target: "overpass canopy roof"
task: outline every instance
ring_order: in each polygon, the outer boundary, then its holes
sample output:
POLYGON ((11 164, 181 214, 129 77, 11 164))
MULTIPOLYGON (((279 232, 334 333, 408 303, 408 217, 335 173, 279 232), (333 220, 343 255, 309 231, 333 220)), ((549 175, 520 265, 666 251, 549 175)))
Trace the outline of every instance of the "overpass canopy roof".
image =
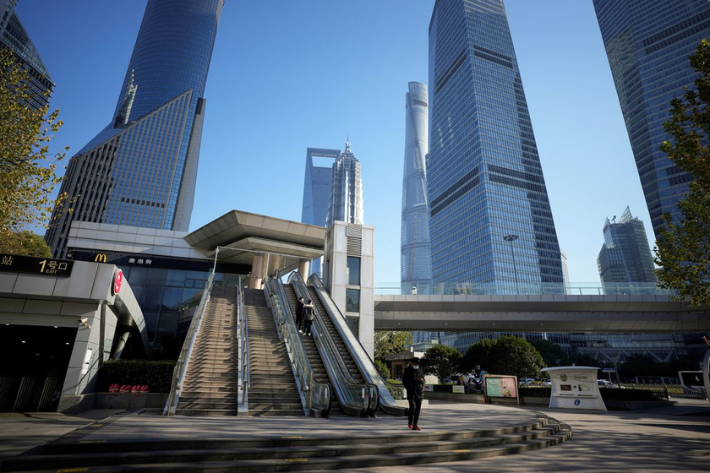
POLYGON ((233 210, 185 236, 185 240, 192 246, 208 251, 209 256, 217 255, 217 261, 236 264, 251 264, 255 253, 269 254, 269 272, 281 268, 292 268, 302 259, 312 260, 323 256, 326 228, 237 210, 233 210), (219 247, 219 252, 214 251, 219 247))

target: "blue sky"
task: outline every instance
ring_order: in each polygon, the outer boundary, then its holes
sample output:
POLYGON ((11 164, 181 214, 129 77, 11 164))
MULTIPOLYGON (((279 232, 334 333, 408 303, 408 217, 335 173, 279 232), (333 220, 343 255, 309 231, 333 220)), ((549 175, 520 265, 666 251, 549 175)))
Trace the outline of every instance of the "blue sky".
MULTIPOLYGON (((399 281, 401 193, 405 116, 405 95, 408 81, 428 81, 428 26, 434 0, 226 0, 206 88, 207 109, 191 231, 233 209, 237 209, 300 221, 306 147, 343 148, 347 135, 362 166, 366 223, 376 227, 376 283, 399 281)), ((619 216, 628 204, 633 214, 644 221, 651 245, 654 237, 591 0, 506 0, 506 7, 561 247, 567 254, 572 282, 599 282, 596 259, 603 241, 602 228, 606 217, 619 216)), ((58 109, 65 124, 54 141, 55 147, 70 146, 69 156, 88 142, 111 118, 142 17, 146 0, 19 0, 17 11, 57 85, 50 105, 58 109)))

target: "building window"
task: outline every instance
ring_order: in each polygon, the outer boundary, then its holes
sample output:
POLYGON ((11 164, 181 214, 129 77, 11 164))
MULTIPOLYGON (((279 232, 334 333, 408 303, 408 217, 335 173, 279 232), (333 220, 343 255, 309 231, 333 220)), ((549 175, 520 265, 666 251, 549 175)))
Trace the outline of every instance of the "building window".
POLYGON ((347 257, 347 284, 353 286, 360 286, 360 263, 361 259, 357 257, 347 257))
POLYGON ((359 313, 360 299, 360 289, 346 289, 346 312, 354 312, 359 313))

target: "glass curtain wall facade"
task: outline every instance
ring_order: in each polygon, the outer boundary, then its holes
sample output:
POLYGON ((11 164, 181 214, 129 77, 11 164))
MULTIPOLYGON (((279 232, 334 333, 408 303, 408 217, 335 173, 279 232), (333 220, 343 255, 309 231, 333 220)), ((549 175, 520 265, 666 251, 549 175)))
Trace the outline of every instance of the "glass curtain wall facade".
POLYGON ((326 225, 327 228, 335 221, 356 224, 364 224, 361 170, 360 163, 351 151, 350 142, 346 142, 346 148, 338 157, 333 165, 332 172, 332 181, 326 225))
POLYGON ((28 86, 33 95, 33 99, 30 106, 35 109, 42 109, 49 104, 49 94, 53 90, 54 84, 44 63, 14 9, 17 4, 17 0, 0 0, 0 49, 11 49, 28 73, 28 86))
POLYGON ((431 251, 429 233, 429 209, 426 185, 426 156, 428 152, 428 93, 426 85, 418 82, 409 82, 406 97, 406 121, 401 234, 401 284, 404 289, 430 285, 431 279, 431 251))
POLYGON ((670 100, 681 95, 685 86, 692 86, 697 75, 689 65, 688 57, 692 54, 701 39, 710 37, 710 3, 705 0, 594 0, 595 9, 635 160, 655 234, 663 227, 662 213, 668 212, 678 218, 677 202, 685 196, 692 176, 681 171, 658 148, 667 137, 662 124, 669 119, 670 100))
POLYGON ((655 290, 656 277, 654 271, 653 259, 644 226, 642 221, 632 216, 629 208, 627 207, 618 222, 606 220, 603 231, 605 242, 600 251, 597 262, 601 281, 607 294, 614 293, 614 283, 646 283, 655 290))
POLYGON ((429 30, 429 63, 430 147, 427 162, 427 189, 429 198, 432 271, 433 282, 456 282, 489 285, 498 293, 522 292, 528 284, 538 291, 541 283, 553 283, 559 293, 564 292, 560 250, 506 14, 502 0, 438 0, 435 4, 429 30), (512 244, 503 238, 512 234, 518 237, 512 244))
POLYGON ((75 177, 63 182, 61 192, 67 192, 74 211, 71 215, 63 208, 55 209, 52 227, 46 236, 57 257, 66 255, 66 239, 71 222, 74 218, 92 222, 186 231, 189 226, 193 203, 205 106, 203 95, 213 48, 224 0, 149 0, 111 122, 68 163, 67 175, 75 177), (89 167, 95 168, 96 174, 86 174, 89 167))

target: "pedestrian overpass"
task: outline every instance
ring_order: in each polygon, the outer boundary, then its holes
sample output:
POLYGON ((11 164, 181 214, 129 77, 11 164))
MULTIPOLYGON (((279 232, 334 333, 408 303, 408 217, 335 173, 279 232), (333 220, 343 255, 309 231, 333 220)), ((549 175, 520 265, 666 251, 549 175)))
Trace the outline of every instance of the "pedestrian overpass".
POLYGON ((552 295, 550 288, 513 288, 514 295, 486 294, 486 288, 469 286, 462 291, 461 285, 419 289, 417 294, 401 294, 402 290, 397 286, 380 285, 376 288, 374 298, 375 330, 461 331, 492 332, 565 332, 632 333, 687 333, 710 332, 710 307, 706 306, 694 309, 675 299, 665 290, 653 287, 641 289, 637 286, 608 288, 599 286, 568 287, 552 295), (616 294, 604 294, 605 290, 616 294))

